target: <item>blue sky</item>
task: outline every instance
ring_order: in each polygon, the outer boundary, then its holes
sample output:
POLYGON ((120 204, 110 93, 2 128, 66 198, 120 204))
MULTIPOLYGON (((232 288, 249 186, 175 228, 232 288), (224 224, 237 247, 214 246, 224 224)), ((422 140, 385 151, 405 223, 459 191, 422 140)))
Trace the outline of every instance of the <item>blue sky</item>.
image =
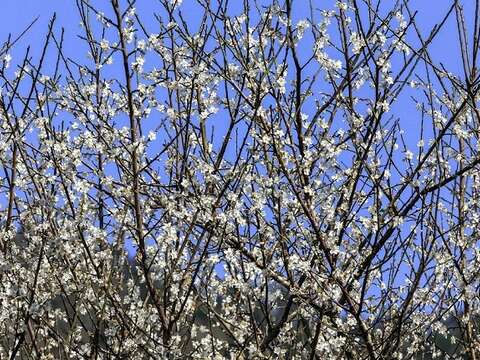
MULTIPOLYGON (((80 20, 74 0, 2 0, 0 16, 0 43, 7 39, 9 32, 15 38, 30 24, 32 20, 38 17, 37 21, 28 33, 15 47, 11 52, 14 64, 20 59, 25 52, 27 46, 31 46, 31 52, 36 60, 41 51, 51 16, 56 13, 57 19, 56 23, 57 35, 62 26, 65 30, 65 54, 82 62, 88 61, 86 57, 86 48, 84 42, 76 37, 83 32, 79 25, 80 20)), ((441 63, 452 72, 461 75, 461 62, 459 56, 455 19, 452 15, 447 25, 432 44, 429 52, 437 65, 441 63)), ((418 10, 417 23, 425 38, 435 24, 441 20, 451 4, 450 0, 411 0, 410 5, 413 11, 418 10)), ((413 134, 410 141, 413 149, 418 139, 418 113, 415 109, 415 104, 406 96, 402 96, 392 110, 397 115, 402 118, 402 126, 408 133, 413 134)), ((138 0, 136 6, 139 14, 147 19, 147 26, 150 22, 153 12, 161 9, 157 0, 138 0)), ((196 0, 184 0, 180 9, 193 27, 199 19, 197 9, 194 5, 196 0)), ((308 16, 309 10, 307 0, 294 0, 293 5, 295 22, 308 16)), ((316 0, 319 9, 330 9, 334 6, 335 0, 316 0)), ((109 9, 109 0, 91 0, 92 4, 96 4, 109 9)), ((465 14, 473 14, 473 2, 465 1, 465 14)), ((385 10, 394 4, 394 0, 383 0, 385 10)), ((304 54, 310 53, 312 49, 306 48, 304 54)), ((471 22, 474 16, 468 16, 471 22)))
MULTIPOLYGON (((39 20, 29 34, 21 43, 21 48, 31 44, 34 50, 38 51, 50 17, 55 11, 57 15, 57 25, 65 27, 67 38, 72 38, 79 33, 79 18, 76 11, 75 0, 2 0, 0 16, 0 40, 6 39, 9 33, 18 34, 35 18, 39 15, 39 20)), ((444 14, 451 2, 447 0, 414 0, 410 2, 412 9, 418 10, 418 25, 425 31, 433 26, 444 14)), ((432 55, 450 66, 459 67, 458 59, 454 56, 455 52, 451 51, 453 47, 457 47, 457 41, 455 24, 451 21, 448 27, 444 30, 438 40, 432 45, 432 55)), ((151 12, 159 8, 158 2, 154 0, 138 0, 136 6, 141 14, 151 15, 151 12)), ((302 12, 308 13, 307 0, 297 0, 292 3, 298 17, 302 17, 302 12)), ((184 0, 181 9, 185 14, 190 15, 195 19, 195 13, 194 0, 184 0)), ((317 1, 319 8, 331 8, 335 2, 331 0, 317 1)), ((473 12, 473 2, 464 1, 466 15, 473 12)), ((77 47, 68 45, 67 50, 75 54, 77 47)), ((395 2, 392 0, 384 0, 385 7, 390 6, 395 2)), ((93 1, 93 3, 105 5, 107 0, 93 1)))

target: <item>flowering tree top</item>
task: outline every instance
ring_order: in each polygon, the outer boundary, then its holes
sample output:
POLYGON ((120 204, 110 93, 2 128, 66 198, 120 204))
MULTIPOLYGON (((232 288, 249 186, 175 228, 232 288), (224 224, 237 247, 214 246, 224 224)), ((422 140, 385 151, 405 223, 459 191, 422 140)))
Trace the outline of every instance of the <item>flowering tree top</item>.
POLYGON ((415 1, 347 0, 325 5, 312 1, 288 0, 255 1, 151 0, 153 15, 137 11, 133 0, 92 1, 80 0, 68 4, 79 13, 81 27, 78 39, 67 39, 53 15, 38 56, 11 57, 18 38, 10 37, 0 48, 0 165, 3 175, 0 185, 0 359, 352 359, 479 358, 480 185, 478 67, 480 0, 475 1, 473 20, 466 18, 461 1, 452 1, 440 22, 424 33, 416 21, 415 1), (431 54, 430 48, 448 22, 455 23, 462 73, 454 74, 431 54), (65 41, 73 41, 88 52, 88 59, 72 57, 65 49, 65 41))

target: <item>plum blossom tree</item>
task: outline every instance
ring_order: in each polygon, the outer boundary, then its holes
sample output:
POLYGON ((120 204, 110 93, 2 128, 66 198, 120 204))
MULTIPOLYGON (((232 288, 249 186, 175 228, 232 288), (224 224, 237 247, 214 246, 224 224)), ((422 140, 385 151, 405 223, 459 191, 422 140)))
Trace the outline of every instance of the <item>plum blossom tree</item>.
POLYGON ((465 19, 462 1, 452 1, 441 21, 427 33, 417 25, 414 1, 346 0, 330 4, 295 0, 166 0, 152 1, 153 16, 136 10, 135 0, 77 0, 68 6, 76 7, 81 21, 81 35, 69 41, 52 16, 40 56, 35 59, 27 48, 20 61, 10 55, 19 37, 10 37, 0 49, 0 165, 1 169, 0 300, 0 359, 388 359, 479 358, 480 184, 480 133, 478 56, 480 37, 480 0, 474 1, 472 20, 465 19), (430 46, 450 20, 456 24, 462 73, 447 70, 431 53, 430 46), (64 42, 75 41, 88 52, 88 60, 71 58, 65 49, 64 42), (188 4, 190 15, 181 10, 188 4))

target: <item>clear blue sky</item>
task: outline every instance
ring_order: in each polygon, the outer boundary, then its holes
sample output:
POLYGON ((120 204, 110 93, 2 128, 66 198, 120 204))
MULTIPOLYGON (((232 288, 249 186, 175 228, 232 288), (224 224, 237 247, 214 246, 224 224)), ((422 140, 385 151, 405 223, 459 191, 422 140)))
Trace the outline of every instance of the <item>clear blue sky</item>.
MULTIPOLYGON (((15 47, 11 54, 13 58, 12 65, 19 61, 29 44, 36 60, 44 42, 49 20, 55 11, 57 15, 56 28, 58 34, 61 27, 65 27, 65 51, 67 55, 80 61, 86 61, 86 50, 84 42, 75 36, 83 32, 79 25, 79 18, 74 0, 1 0, 0 19, 0 43, 4 42, 10 32, 15 37, 23 31, 34 18, 39 17, 37 22, 29 32, 15 47)), ((431 54, 437 63, 442 62, 452 73, 461 74, 461 62, 459 58, 458 43, 456 31, 456 26, 453 15, 446 27, 431 46, 431 54)), ((451 0, 411 0, 410 4, 413 10, 418 10, 417 22, 425 38, 435 23, 443 17, 451 3, 451 0)), ((406 132, 410 131, 418 137, 418 115, 415 110, 414 104, 404 96, 392 110, 402 117, 402 125, 406 132)), ((138 0, 136 6, 141 17, 152 18, 152 13, 160 8, 157 0, 138 0)), ((184 0, 181 6, 181 10, 193 25, 198 18, 194 4, 197 0, 184 0)), ((295 21, 308 15, 308 0, 294 0, 293 4, 295 21)), ((323 9, 333 8, 335 0, 316 0, 318 8, 323 9)), ((104 7, 108 7, 109 0, 91 0, 91 4, 98 4, 104 7)), ((472 14, 473 2, 465 0, 466 14, 472 14)), ((394 0, 383 0, 384 7, 387 8, 393 5, 394 0)), ((416 144, 418 138, 412 138, 412 144, 416 144)), ((234 4, 241 0, 230 0, 234 4)), ((473 16, 468 16, 471 21, 473 16)), ((310 52, 311 48, 304 51, 310 52)))
MULTIPOLYGON (((56 11, 58 20, 57 25, 65 27, 67 38, 74 37, 79 31, 79 21, 74 0, 2 0, 0 15, 0 40, 6 39, 9 33, 17 34, 30 23, 32 19, 39 16, 39 20, 26 38, 21 43, 23 48, 29 43, 38 51, 50 17, 56 11)), ((419 11, 418 18, 419 24, 424 31, 431 28, 443 15, 451 2, 450 0, 411 0, 411 6, 419 11)), ((455 27, 448 26, 431 48, 433 52, 434 57, 439 58, 448 65, 458 66, 458 60, 451 55, 456 53, 450 50, 457 45, 455 27)), ((160 6, 156 0, 138 0, 136 7, 148 16, 160 6)), ((300 16, 303 11, 308 11, 307 0, 294 0, 293 4, 300 16)), ((181 8, 184 13, 194 12, 194 8, 191 4, 195 3, 195 0, 184 0, 181 8)), ((335 1, 329 0, 316 1, 318 8, 330 8, 335 1)), ((463 1, 466 13, 473 11, 473 1, 463 1)), ((390 6, 395 2, 392 0, 382 0, 386 7, 390 6)), ((105 0, 97 1, 93 0, 92 3, 105 5, 109 1, 105 0)), ((72 45, 66 48, 74 53, 76 48, 72 45)), ((451 21, 449 25, 455 25, 451 21)))

